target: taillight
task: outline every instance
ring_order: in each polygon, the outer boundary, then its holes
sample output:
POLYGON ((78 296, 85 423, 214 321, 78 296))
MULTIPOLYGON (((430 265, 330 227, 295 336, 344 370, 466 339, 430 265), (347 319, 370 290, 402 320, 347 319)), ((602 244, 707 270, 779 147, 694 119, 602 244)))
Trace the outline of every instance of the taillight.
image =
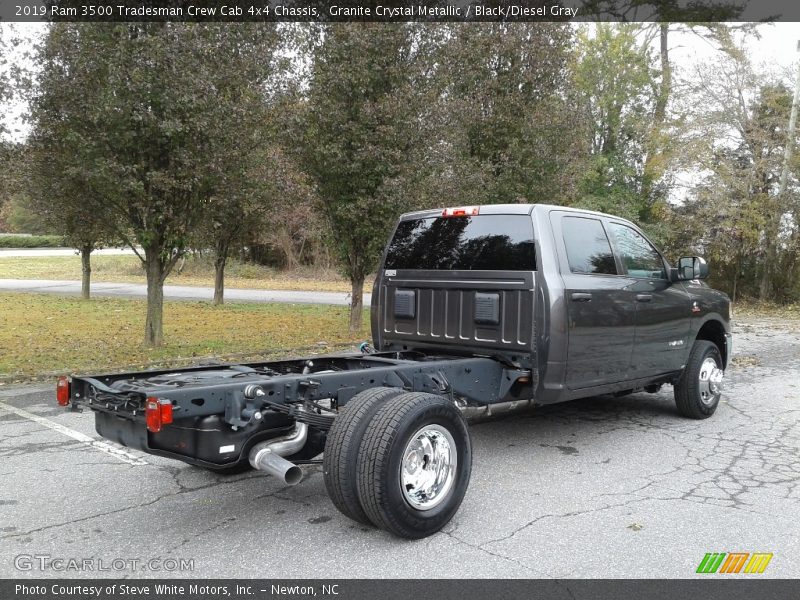
POLYGON ((450 208, 445 208, 442 213, 442 217, 452 217, 475 216, 479 214, 480 208, 479 206, 466 206, 468 207, 450 208))
POLYGON ((171 401, 167 399, 161 399, 154 397, 147 397, 145 405, 145 416, 147 429, 153 433, 157 433, 161 431, 163 425, 171 424, 173 421, 173 406, 171 401))
POLYGON ((173 406, 171 401, 163 398, 160 402, 160 413, 162 426, 163 425, 171 424, 173 421, 173 406))
POLYGON ((64 375, 58 377, 57 382, 57 393, 56 395, 58 404, 62 406, 67 406, 70 401, 70 381, 68 376, 62 376, 64 375))

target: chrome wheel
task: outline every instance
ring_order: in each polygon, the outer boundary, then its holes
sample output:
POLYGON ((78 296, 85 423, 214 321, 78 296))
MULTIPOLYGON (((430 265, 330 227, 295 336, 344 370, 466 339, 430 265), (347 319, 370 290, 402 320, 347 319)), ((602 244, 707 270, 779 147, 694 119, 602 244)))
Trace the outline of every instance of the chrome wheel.
POLYGON ((458 460, 456 445, 451 433, 441 425, 431 424, 422 428, 413 435, 404 450, 400 472, 401 486, 405 500, 414 508, 425 511, 434 508, 444 500, 453 487, 458 460))
POLYGON ((704 404, 709 405, 713 403, 722 392, 722 383, 724 375, 724 371, 718 367, 716 360, 711 357, 707 357, 702 364, 699 373, 699 387, 700 399, 704 404))

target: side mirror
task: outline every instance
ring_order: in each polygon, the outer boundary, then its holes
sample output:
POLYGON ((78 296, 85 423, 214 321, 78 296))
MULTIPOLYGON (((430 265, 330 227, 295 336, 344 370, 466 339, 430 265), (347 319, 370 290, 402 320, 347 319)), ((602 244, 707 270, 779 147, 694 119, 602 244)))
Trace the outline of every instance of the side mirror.
POLYGON ((678 266, 675 270, 675 278, 679 281, 686 281, 698 279, 704 279, 708 277, 709 273, 708 263, 701 257, 696 256, 692 257, 681 257, 678 262, 678 266))

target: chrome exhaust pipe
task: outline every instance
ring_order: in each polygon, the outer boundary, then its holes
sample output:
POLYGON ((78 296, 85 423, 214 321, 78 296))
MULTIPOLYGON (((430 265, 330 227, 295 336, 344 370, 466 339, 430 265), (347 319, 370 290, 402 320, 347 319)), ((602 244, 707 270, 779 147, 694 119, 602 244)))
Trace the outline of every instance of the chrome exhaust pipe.
POLYGON ((300 467, 276 454, 267 448, 263 448, 254 455, 251 451, 250 463, 253 467, 259 470, 264 471, 282 480, 284 484, 291 486, 295 485, 301 481, 303 476, 302 471, 300 467))
POLYGON ((471 406, 463 404, 457 404, 457 406, 467 421, 473 422, 477 422, 508 414, 520 412, 531 409, 535 406, 533 399, 527 399, 477 406, 471 406))
POLYGON ((291 486, 295 485, 301 481, 303 477, 302 470, 295 464, 282 457, 293 454, 301 450, 306 443, 308 432, 308 424, 297 421, 294 429, 289 435, 256 444, 249 452, 249 462, 254 469, 266 472, 282 480, 284 484, 291 486))

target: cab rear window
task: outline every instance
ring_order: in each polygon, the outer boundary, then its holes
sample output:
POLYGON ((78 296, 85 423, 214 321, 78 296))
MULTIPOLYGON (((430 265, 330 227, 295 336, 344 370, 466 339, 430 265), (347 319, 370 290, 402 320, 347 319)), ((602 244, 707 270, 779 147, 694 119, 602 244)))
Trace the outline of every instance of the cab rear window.
POLYGON ((385 269, 446 270, 478 270, 531 271, 536 270, 536 256, 531 217, 527 215, 479 215, 466 217, 431 217, 400 222, 387 250, 385 269))

